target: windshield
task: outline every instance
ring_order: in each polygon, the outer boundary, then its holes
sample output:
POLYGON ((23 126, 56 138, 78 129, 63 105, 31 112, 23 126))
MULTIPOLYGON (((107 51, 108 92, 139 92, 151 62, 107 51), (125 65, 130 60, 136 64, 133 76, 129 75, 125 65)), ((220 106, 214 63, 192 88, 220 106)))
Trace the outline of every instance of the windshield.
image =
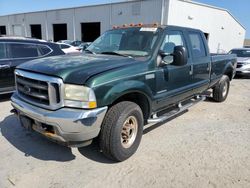
POLYGON ((87 51, 98 54, 107 54, 133 56, 147 56, 151 54, 153 48, 156 41, 158 37, 159 33, 157 28, 141 28, 137 27, 139 28, 128 28, 112 30, 106 32, 92 43, 87 49, 87 51))
POLYGON ((232 54, 236 54, 238 58, 239 57, 250 57, 250 49, 248 50, 233 50, 229 53, 232 54))

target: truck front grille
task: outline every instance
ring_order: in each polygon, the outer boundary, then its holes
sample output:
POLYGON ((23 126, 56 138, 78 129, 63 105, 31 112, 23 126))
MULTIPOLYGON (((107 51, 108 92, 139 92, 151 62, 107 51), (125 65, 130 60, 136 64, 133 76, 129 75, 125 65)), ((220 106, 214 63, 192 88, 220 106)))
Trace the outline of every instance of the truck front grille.
POLYGON ((245 63, 242 63, 238 62, 237 64, 237 68, 241 68, 244 64, 245 63))
POLYGON ((28 72, 19 70, 15 70, 16 78, 16 86, 18 94, 25 101, 35 105, 38 106, 49 109, 54 110, 60 107, 62 107, 61 91, 62 87, 62 79, 47 76, 28 72))

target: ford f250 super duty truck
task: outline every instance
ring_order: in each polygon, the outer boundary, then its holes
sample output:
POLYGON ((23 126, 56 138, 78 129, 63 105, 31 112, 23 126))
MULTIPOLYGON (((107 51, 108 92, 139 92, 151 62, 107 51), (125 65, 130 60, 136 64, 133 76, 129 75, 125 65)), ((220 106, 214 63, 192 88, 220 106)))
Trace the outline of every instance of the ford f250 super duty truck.
POLYGON ((12 111, 17 114, 22 125, 27 128, 38 132, 53 140, 72 146, 80 147, 88 144, 98 136, 101 150, 107 157, 117 161, 122 161, 134 154, 140 144, 144 125, 161 122, 183 111, 196 102, 203 99, 202 93, 209 89, 213 90, 212 96, 215 101, 220 102, 224 101, 227 97, 229 89, 230 81, 235 75, 236 55, 210 55, 206 39, 204 35, 200 30, 171 26, 143 25, 115 28, 104 33, 87 48, 84 54, 75 56, 58 56, 34 60, 21 65, 15 70, 16 80, 16 91, 11 98, 14 109, 12 111))

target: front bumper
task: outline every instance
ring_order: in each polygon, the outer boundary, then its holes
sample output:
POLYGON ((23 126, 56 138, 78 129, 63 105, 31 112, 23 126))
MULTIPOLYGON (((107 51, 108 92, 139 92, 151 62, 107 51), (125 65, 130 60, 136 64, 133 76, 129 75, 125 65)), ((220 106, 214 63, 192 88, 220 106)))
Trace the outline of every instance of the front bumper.
POLYGON ((236 68, 236 74, 243 75, 250 75, 250 64, 245 64, 239 68, 236 68))
POLYGON ((11 103, 14 108, 17 112, 22 124, 28 121, 22 121, 21 116, 29 120, 32 129, 43 134, 43 135, 56 141, 67 143, 67 145, 72 145, 69 143, 74 143, 88 141, 98 136, 101 126, 102 122, 107 111, 107 107, 97 108, 98 109, 87 110, 67 108, 62 108, 55 111, 52 111, 40 108, 27 103, 21 100, 15 92, 11 98, 11 103))

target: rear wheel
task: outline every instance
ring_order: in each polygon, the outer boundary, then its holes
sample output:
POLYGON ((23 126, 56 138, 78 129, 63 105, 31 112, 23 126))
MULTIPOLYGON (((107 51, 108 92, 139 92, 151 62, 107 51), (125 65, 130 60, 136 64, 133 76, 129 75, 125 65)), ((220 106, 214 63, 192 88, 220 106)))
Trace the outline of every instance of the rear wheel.
POLYGON ((221 79, 218 84, 217 84, 213 90, 213 99, 217 102, 221 102, 225 101, 228 95, 229 90, 230 86, 230 80, 228 76, 227 75, 223 75, 221 79))
POLYGON ((124 101, 117 104, 110 108, 106 115, 102 125, 100 136, 100 147, 104 154, 109 158, 116 161, 124 161, 135 153, 140 143, 143 131, 143 116, 142 112, 140 108, 137 104, 128 101, 124 101))

